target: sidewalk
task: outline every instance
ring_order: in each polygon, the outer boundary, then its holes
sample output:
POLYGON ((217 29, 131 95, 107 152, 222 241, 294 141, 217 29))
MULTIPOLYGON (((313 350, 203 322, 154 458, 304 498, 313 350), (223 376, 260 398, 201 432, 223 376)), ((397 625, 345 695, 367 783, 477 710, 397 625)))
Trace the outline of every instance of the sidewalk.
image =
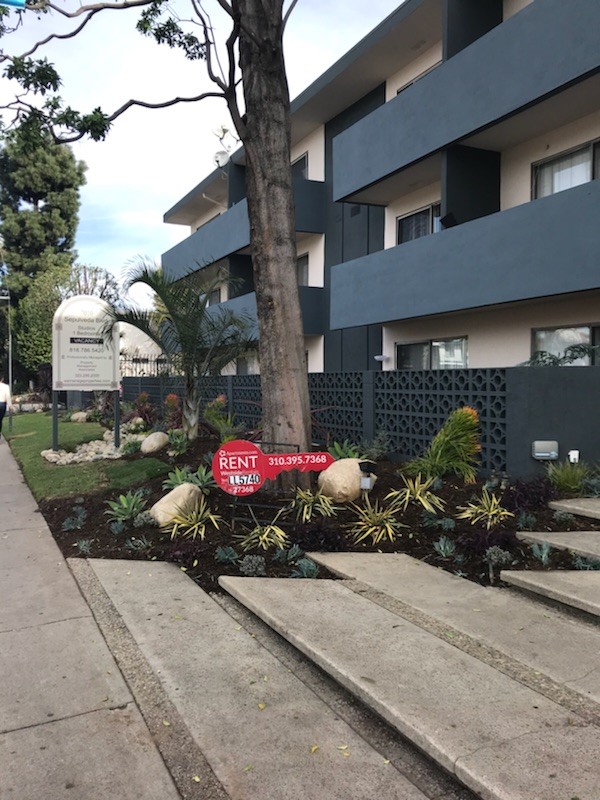
POLYGON ((147 727, 82 595, 47 527, 4 439, 0 445, 0 620, 0 799, 5 800, 104 800, 140 800, 178 800, 180 796, 151 737, 147 727))

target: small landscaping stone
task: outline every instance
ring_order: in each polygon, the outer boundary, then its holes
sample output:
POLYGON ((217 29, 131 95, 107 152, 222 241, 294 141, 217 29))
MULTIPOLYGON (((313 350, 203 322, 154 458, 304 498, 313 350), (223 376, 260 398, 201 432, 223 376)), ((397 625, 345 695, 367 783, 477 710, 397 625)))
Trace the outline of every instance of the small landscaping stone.
POLYGON ((83 411, 75 412, 71 415, 70 421, 74 423, 84 423, 88 421, 88 416, 87 412, 83 411))
POLYGON ((141 452, 145 455, 157 452, 161 450, 169 444, 169 438, 167 434, 161 431, 153 432, 143 439, 141 447, 141 452))

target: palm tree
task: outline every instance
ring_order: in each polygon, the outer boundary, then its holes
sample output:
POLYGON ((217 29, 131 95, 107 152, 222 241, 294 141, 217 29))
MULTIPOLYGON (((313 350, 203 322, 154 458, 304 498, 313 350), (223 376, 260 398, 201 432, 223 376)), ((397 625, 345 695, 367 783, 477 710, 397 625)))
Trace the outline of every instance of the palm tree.
POLYGON ((189 440, 197 438, 200 412, 198 382, 200 376, 219 375, 224 367, 256 346, 251 319, 223 308, 209 308, 209 296, 222 282, 222 275, 205 280, 196 271, 177 281, 168 280, 161 268, 142 259, 130 268, 125 280, 125 288, 129 289, 135 284, 144 284, 154 292, 156 306, 151 310, 142 310, 134 306, 112 309, 110 327, 116 322, 128 323, 149 336, 161 350, 171 365, 184 376, 183 428, 189 440))

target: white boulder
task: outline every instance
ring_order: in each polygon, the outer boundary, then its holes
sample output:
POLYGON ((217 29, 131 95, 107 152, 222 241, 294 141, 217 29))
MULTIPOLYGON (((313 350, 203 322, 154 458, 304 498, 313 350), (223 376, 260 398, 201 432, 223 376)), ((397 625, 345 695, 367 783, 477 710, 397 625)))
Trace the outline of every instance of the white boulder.
POLYGON ((71 415, 71 422, 78 423, 84 423, 88 421, 88 417, 87 412, 83 411, 75 412, 71 415))
POLYGON ((359 498, 361 494, 360 480, 363 474, 359 465, 365 459, 345 458, 336 461, 318 475, 318 486, 320 491, 335 502, 351 502, 359 498))
POLYGON ((178 513, 188 513, 194 510, 198 505, 203 494, 199 487, 190 483, 184 483, 176 487, 155 504, 149 511, 150 514, 157 523, 159 527, 166 527, 178 513))
POLYGON ((163 449, 169 442, 169 438, 167 434, 161 431, 157 431, 148 435, 148 436, 143 439, 141 446, 141 452, 144 454, 149 454, 157 452, 163 449))

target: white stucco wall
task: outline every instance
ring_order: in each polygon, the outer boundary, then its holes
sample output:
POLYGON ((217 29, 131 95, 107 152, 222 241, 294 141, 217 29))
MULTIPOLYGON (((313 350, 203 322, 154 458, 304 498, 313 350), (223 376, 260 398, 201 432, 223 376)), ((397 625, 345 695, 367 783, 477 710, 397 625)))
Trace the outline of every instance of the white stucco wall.
POLYGON ((534 1, 532 0, 504 0, 503 7, 503 16, 504 20, 505 20, 517 13, 534 1))
POLYGON ((440 41, 419 55, 400 70, 389 77, 386 81, 386 102, 394 98, 399 90, 413 81, 422 74, 442 60, 442 42, 440 41))
POLYGON ((221 205, 214 204, 210 210, 201 215, 196 218, 190 228, 190 234, 194 233, 201 227, 227 210, 225 205, 221 206, 221 205))
POLYGON ((310 134, 292 146, 291 153, 291 161, 293 162, 299 158, 305 153, 308 153, 308 177, 310 180, 325 181, 325 127, 321 125, 310 134))
POLYGON ((308 358, 308 373, 318 373, 323 372, 324 366, 324 336, 304 336, 305 347, 308 358))
POLYGON ((539 137, 529 140, 502 152, 501 159, 501 206, 502 210, 531 201, 531 186, 532 164, 600 137, 600 110, 567 125, 555 129, 539 137))

